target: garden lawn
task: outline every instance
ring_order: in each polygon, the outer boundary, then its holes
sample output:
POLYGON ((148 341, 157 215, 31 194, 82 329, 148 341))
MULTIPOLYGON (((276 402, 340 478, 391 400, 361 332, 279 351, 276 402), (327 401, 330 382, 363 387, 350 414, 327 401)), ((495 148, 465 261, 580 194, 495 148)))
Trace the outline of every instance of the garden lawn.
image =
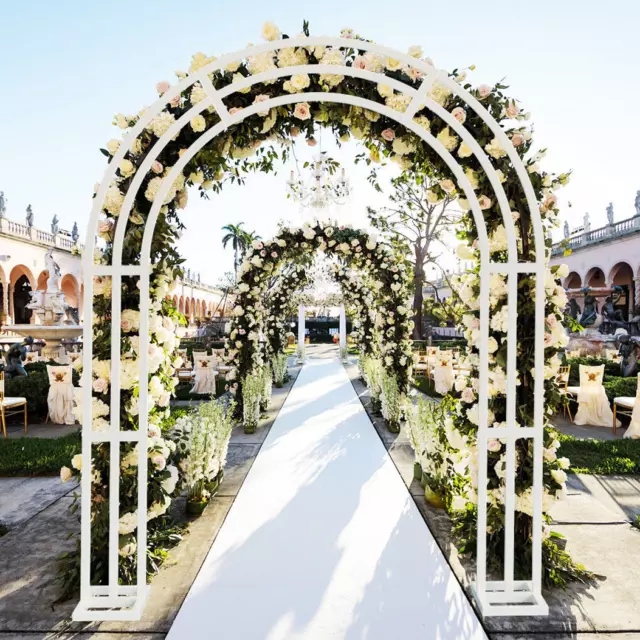
POLYGON ((414 379, 413 385, 425 394, 431 397, 437 398, 441 398, 442 396, 436 392, 433 381, 428 379, 425 377, 419 377, 414 379))
POLYGON ((561 444, 557 455, 570 459, 572 472, 577 473, 606 475, 617 475, 640 474, 640 440, 625 439, 615 440, 604 440, 580 439, 564 434, 558 434, 558 439, 561 444))
POLYGON ((18 476, 57 475, 62 466, 69 466, 74 455, 81 452, 81 438, 79 432, 58 438, 30 438, 4 439, 0 440, 0 476, 18 476))

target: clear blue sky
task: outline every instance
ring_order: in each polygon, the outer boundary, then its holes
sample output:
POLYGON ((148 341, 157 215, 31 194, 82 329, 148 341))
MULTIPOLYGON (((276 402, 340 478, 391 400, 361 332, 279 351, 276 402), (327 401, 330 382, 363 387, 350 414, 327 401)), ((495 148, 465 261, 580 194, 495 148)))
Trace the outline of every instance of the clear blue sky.
MULTIPOLYGON (((0 189, 8 196, 9 217, 22 219, 27 204, 32 203, 38 225, 48 227, 55 212, 66 229, 76 220, 82 230, 88 214, 93 183, 100 179, 106 162, 97 149, 120 132, 110 125, 115 112, 135 112, 154 100, 157 80, 175 81, 174 70, 187 68, 192 53, 219 54, 243 48, 249 42, 259 42, 262 22, 270 19, 291 35, 299 32, 304 17, 309 20, 314 35, 336 35, 346 26, 375 41, 401 49, 419 43, 439 68, 477 66, 471 81, 492 83, 503 78, 533 117, 537 144, 550 150, 543 166, 554 171, 574 170, 573 182, 562 193, 563 212, 574 226, 588 210, 595 226, 604 222, 607 202, 613 201, 617 220, 632 216, 635 191, 640 188, 640 87, 638 65, 640 58, 640 3, 635 0, 539 0, 534 3, 459 0, 455 3, 426 1, 293 3, 284 1, 221 3, 210 0, 176 0, 88 2, 84 0, 2 1, 0 29, 0 77, 3 83, 0 102, 0 189)), ((251 178, 248 188, 234 190, 205 204, 193 197, 184 218, 188 228, 181 245, 192 267, 210 281, 231 266, 231 253, 221 251, 221 225, 242 220, 264 236, 271 235, 279 218, 290 216, 293 207, 283 197, 285 175, 251 178)), ((352 203, 353 218, 360 219, 365 205, 376 200, 359 173, 355 172, 356 193, 352 203)))

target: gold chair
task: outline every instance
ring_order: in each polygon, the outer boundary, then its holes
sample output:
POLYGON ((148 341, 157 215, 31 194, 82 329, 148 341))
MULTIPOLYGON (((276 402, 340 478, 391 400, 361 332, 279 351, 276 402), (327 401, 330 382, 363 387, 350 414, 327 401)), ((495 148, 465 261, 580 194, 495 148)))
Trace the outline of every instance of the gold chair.
POLYGON ((0 371, 0 417, 1 425, 4 437, 7 438, 6 420, 7 416, 16 415, 23 412, 24 416, 24 432, 27 433, 27 427, 28 423, 27 418, 27 401, 25 398, 17 397, 5 397, 4 371, 0 371))
POLYGON ((579 387, 573 388, 575 390, 570 393, 568 386, 571 366, 561 366, 558 370, 556 380, 560 388, 560 392, 563 397, 563 416, 569 415, 571 423, 573 420, 570 409, 570 401, 573 396, 577 394, 579 387))

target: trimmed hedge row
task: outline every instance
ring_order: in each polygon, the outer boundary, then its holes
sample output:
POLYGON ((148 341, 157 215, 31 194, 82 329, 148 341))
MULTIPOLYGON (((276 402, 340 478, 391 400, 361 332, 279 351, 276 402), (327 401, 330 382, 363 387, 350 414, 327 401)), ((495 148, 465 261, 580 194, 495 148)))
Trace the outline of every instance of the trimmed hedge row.
MULTIPOLYGON (((5 379, 5 395, 8 397, 26 397, 28 413, 35 418, 45 419, 48 411, 47 398, 49 390, 49 382, 46 368, 47 364, 56 365, 53 361, 48 363, 40 362, 25 365, 25 370, 28 375, 5 379)), ((78 372, 73 370, 73 382, 74 386, 78 386, 79 382, 79 376, 78 372)))
POLYGON ((558 433, 557 437, 560 442, 559 455, 567 457, 571 460, 571 472, 576 473, 609 475, 640 474, 640 441, 631 439, 602 440, 584 439, 579 439, 569 435, 558 433))

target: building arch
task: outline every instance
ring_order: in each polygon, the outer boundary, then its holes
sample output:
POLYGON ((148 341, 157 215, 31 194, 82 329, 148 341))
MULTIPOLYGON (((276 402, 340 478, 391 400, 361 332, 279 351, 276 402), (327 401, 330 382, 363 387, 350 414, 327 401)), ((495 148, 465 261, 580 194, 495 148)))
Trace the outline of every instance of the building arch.
POLYGON ((607 283, 604 269, 598 266, 594 266, 589 269, 586 274, 584 280, 584 286, 592 288, 598 288, 607 286, 607 283))
POLYGON ((582 286, 582 278, 580 274, 575 271, 571 271, 565 279, 564 284, 565 289, 580 289, 582 286))

